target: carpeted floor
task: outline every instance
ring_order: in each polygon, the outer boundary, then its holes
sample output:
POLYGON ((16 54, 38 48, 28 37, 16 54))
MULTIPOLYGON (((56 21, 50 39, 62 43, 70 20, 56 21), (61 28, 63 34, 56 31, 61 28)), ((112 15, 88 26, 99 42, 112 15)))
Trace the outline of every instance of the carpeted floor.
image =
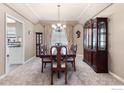
MULTIPOLYGON (((36 58, 32 60, 32 61, 20 66, 12 71, 8 74, 4 78, 0 80, 0 85, 50 85, 50 76, 51 78, 50 66, 48 63, 45 69, 44 68, 44 73, 41 73, 41 63, 39 58, 36 58)), ((68 84, 66 85, 124 85, 124 84, 119 81, 115 78, 109 74, 107 73, 96 73, 85 63, 80 60, 83 60, 79 57, 77 57, 76 60, 76 68, 77 68, 76 72, 74 72, 71 64, 68 64, 68 84)), ((65 74, 61 73, 61 77, 62 78, 58 79, 56 74, 54 74, 54 85, 64 85, 64 75, 65 74)))

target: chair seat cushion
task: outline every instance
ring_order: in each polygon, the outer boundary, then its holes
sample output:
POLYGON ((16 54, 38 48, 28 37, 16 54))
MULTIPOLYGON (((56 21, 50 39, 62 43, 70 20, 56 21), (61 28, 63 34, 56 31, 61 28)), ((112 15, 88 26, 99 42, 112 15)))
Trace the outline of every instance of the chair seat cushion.
POLYGON ((69 61, 73 61, 75 60, 71 57, 69 57, 68 59, 67 57, 67 62, 69 61))
MULTIPOLYGON (((57 68, 57 63, 55 62, 53 62, 53 68, 57 68)), ((65 68, 66 67, 65 63, 61 63, 61 68, 65 68)))
POLYGON ((45 62, 47 62, 51 61, 50 58, 43 58, 44 63, 45 62))

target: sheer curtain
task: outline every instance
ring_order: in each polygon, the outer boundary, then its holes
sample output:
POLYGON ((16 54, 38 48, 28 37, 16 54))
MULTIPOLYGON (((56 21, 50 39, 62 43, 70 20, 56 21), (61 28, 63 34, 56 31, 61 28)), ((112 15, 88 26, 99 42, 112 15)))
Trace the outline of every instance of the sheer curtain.
POLYGON ((57 43, 61 43, 63 45, 67 45, 68 43, 66 32, 66 30, 64 29, 60 32, 58 32, 53 29, 52 32, 51 41, 51 45, 55 45, 57 43))
POLYGON ((73 43, 73 26, 71 25, 67 25, 66 32, 67 37, 68 41, 69 42, 73 43))

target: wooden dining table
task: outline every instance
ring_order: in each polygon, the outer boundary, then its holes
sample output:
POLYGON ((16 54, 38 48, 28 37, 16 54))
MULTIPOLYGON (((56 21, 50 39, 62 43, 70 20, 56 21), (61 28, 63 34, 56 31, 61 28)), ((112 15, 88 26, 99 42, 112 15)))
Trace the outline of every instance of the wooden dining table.
MULTIPOLYGON (((67 54, 67 58, 73 58, 74 62, 73 61, 74 65, 73 63, 74 67, 74 71, 76 71, 75 62, 76 54, 74 52, 70 51, 68 51, 67 54)), ((49 52, 48 52, 44 54, 42 54, 41 53, 40 58, 50 58, 51 56, 49 52)), ((53 53, 52 57, 55 58, 56 58, 57 55, 54 55, 53 53)), ((65 55, 62 55, 62 57, 65 57, 65 55)))

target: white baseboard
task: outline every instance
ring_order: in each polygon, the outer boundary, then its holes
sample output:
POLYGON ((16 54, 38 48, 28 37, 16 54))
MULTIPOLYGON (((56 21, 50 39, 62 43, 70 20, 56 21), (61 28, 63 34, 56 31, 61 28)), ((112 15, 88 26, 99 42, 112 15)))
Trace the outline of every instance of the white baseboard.
POLYGON ((25 60, 24 64, 29 62, 35 58, 35 56, 32 57, 26 61, 25 60))
POLYGON ((109 74, 110 74, 117 79, 123 83, 124 83, 124 79, 115 74, 110 71, 109 70, 109 74))
POLYGON ((6 75, 7 74, 4 74, 0 76, 0 80, 4 78, 6 75))

